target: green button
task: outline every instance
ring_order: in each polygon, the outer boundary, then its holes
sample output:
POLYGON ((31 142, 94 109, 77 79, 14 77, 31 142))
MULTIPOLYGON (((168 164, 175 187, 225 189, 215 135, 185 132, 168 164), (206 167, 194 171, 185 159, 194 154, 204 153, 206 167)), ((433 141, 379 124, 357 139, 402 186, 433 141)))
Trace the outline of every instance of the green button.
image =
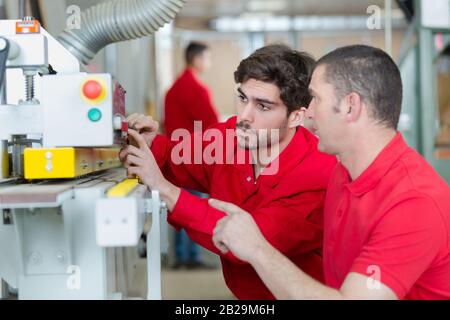
POLYGON ((91 121, 96 122, 100 120, 102 116, 102 114, 100 110, 96 108, 91 108, 88 113, 88 117, 91 121))

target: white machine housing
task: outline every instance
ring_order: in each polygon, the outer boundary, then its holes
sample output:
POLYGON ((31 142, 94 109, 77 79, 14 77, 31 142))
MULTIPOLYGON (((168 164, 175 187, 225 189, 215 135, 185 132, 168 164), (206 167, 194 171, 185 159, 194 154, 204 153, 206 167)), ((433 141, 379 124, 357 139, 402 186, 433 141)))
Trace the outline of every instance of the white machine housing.
POLYGON ((0 109, 0 118, 2 122, 0 129, 0 140, 8 140, 13 135, 30 135, 41 137, 43 142, 42 147, 97 147, 110 146, 116 143, 114 131, 122 129, 121 123, 125 116, 125 111, 121 104, 114 101, 115 98, 124 98, 119 95, 115 95, 116 86, 109 74, 91 74, 80 72, 79 61, 56 40, 42 28, 39 34, 15 34, 15 27, 17 20, 1 20, 0 25, 0 35, 10 41, 10 58, 7 62, 6 79, 6 105, 2 105, 0 109), (106 97, 97 103, 83 99, 82 84, 88 79, 100 79, 105 85, 106 97), (31 103, 25 102, 25 81, 24 72, 35 71, 34 84, 35 102, 31 103), (87 114, 94 107, 102 113, 99 121, 90 121, 87 114), (50 64, 57 74, 45 74, 50 64))
POLYGON ((94 146, 108 146, 113 145, 114 141, 112 84, 111 75, 107 74, 98 74, 92 75, 84 73, 76 73, 78 74, 56 75, 49 75, 43 76, 41 90, 42 88, 41 102, 43 106, 43 146, 48 147, 79 146, 77 147, 94 146), (90 104, 83 98, 81 92, 83 83, 89 79, 99 79, 106 84, 106 96, 103 101, 97 104, 90 104), (101 112, 101 118, 97 121, 91 121, 88 117, 88 112, 94 108, 101 112))
MULTIPOLYGON (((160 214, 165 212, 157 191, 149 191, 142 184, 134 191, 120 199, 107 198, 108 190, 127 178, 124 169, 112 169, 96 175, 68 181, 44 181, 32 184, 18 183, 12 179, 0 179, 0 299, 6 286, 18 291, 18 297, 25 299, 109 299, 126 298, 127 284, 136 268, 137 244, 142 234, 147 232, 147 299, 161 299, 161 237, 160 214), (147 218, 151 221, 151 229, 145 231, 144 224, 147 218), (104 221, 118 218, 108 226, 104 221), (81 271, 79 287, 77 270, 81 271)), ((42 138, 42 147, 102 147, 114 145, 117 131, 124 132, 122 119, 124 112, 123 89, 119 88, 109 74, 93 74, 81 72, 78 60, 42 28, 38 34, 15 34, 15 25, 18 20, 0 20, 0 35, 11 41, 10 56, 6 72, 6 104, 0 105, 0 140, 10 140, 15 134, 42 138), (105 98, 93 103, 82 98, 81 85, 88 79, 96 79, 105 84, 106 92, 105 98), (36 75, 34 83, 35 101, 25 101, 25 74, 36 72, 47 73, 49 63, 58 74, 36 75), (101 111, 101 118, 93 121, 86 115, 93 107, 101 111)))

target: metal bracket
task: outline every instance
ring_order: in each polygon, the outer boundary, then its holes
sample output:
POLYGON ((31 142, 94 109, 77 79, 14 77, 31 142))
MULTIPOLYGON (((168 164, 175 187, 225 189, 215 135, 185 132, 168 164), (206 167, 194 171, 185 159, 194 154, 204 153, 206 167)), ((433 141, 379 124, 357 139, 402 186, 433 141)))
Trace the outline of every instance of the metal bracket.
POLYGON ((4 209, 2 210, 2 214, 3 224, 6 225, 12 225, 13 223, 13 218, 11 213, 11 209, 4 209))
POLYGON ((147 235, 147 300, 159 300, 162 298, 161 287, 161 234, 160 215, 162 210, 166 207, 165 203, 161 202, 160 199, 159 191, 155 190, 151 190, 151 198, 150 202, 146 202, 147 208, 147 212, 151 212, 152 222, 151 228, 147 235))
MULTIPOLYGON (((144 209, 148 217, 151 213, 152 215, 153 204, 153 200, 152 198, 148 198, 144 200, 144 209)), ((161 215, 166 213, 167 211, 167 206, 165 202, 164 201, 160 201, 160 206, 159 211, 161 215)))

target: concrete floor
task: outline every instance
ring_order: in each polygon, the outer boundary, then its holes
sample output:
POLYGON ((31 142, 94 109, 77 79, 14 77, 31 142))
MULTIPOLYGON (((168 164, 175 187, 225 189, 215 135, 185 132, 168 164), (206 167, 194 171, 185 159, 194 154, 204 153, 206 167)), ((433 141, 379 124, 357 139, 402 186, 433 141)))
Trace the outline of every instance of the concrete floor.
MULTIPOLYGON (((235 297, 227 287, 223 278, 221 267, 216 269, 198 270, 185 270, 187 269, 175 270, 165 267, 162 270, 162 298, 165 300, 235 300, 235 297)), ((147 280, 146 269, 146 260, 142 259, 137 262, 135 275, 132 282, 131 289, 129 292, 129 297, 145 297, 147 280)))
POLYGON ((163 269, 162 276, 162 293, 163 299, 169 299, 174 300, 181 299, 192 300, 190 299, 209 300, 230 300, 235 299, 234 296, 227 287, 224 281, 221 269, 207 270, 177 270, 163 269))
MULTIPOLYGON (((200 260, 210 266, 215 266, 217 269, 209 270, 188 270, 184 269, 178 270, 173 270, 169 268, 163 268, 162 273, 162 291, 163 299, 212 299, 210 300, 221 299, 226 300, 235 298, 226 285, 222 273, 220 260, 217 255, 199 246, 198 248, 199 252, 200 260)), ((173 227, 168 226, 168 237, 169 243, 168 250, 168 254, 163 257, 164 265, 173 265, 175 261, 174 242, 175 236, 173 227)))

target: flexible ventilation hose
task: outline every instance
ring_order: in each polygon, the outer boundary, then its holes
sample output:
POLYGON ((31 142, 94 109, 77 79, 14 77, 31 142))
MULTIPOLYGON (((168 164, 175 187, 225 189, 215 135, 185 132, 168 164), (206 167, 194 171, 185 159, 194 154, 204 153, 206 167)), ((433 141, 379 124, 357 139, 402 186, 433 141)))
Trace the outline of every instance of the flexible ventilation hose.
POLYGON ((58 40, 73 54, 84 64, 88 64, 96 54, 96 53, 109 44, 124 41, 135 39, 149 35, 155 32, 165 24, 171 22, 187 0, 111 0, 99 4, 90 8, 81 14, 81 29, 66 30, 59 36, 58 40))

